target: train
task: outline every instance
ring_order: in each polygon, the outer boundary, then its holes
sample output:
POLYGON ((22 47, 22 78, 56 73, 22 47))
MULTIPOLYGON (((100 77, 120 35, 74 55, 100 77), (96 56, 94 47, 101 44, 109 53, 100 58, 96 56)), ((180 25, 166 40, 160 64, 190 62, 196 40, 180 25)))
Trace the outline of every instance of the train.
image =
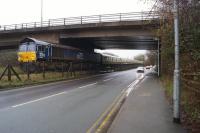
POLYGON ((128 59, 122 58, 115 56, 106 55, 98 53, 85 51, 78 48, 73 47, 64 45, 50 43, 33 38, 29 37, 26 37, 20 41, 20 44, 18 50, 18 61, 23 65, 28 63, 45 62, 53 61, 62 62, 77 62, 94 63, 103 65, 126 64, 130 64, 139 63, 139 62, 132 59, 128 59))

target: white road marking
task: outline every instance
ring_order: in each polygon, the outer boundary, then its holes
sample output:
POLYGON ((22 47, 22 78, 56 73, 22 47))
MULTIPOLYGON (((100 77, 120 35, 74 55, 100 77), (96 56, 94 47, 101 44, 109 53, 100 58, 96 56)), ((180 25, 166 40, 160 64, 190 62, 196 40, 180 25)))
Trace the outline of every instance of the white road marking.
POLYGON ((34 100, 23 103, 12 106, 14 108, 25 105, 31 103, 32 103, 43 100, 56 96, 68 93, 65 91, 63 92, 52 95, 44 97, 34 100))
POLYGON ((138 79, 136 80, 132 83, 131 82, 131 86, 130 84, 129 87, 126 91, 126 95, 127 97, 130 93, 131 91, 132 93, 132 89, 133 90, 135 85, 140 81, 138 79))
POLYGON ((126 96, 128 97, 131 92, 132 92, 135 87, 140 81, 143 77, 144 79, 144 75, 142 74, 141 76, 129 85, 127 90, 126 91, 126 96))
POLYGON ((47 87, 51 85, 59 85, 61 83, 66 83, 76 81, 88 79, 104 75, 109 74, 111 73, 106 73, 102 74, 99 74, 90 76, 77 79, 67 80, 67 79, 62 81, 58 81, 50 83, 47 83, 39 85, 33 85, 25 87, 20 87, 20 85, 18 89, 14 89, 6 90, 2 92, 0 90, 0 93, 9 92, 11 92, 20 91, 32 88, 41 87, 46 87, 47 85, 47 87))
MULTIPOLYGON (((30 101, 15 105, 11 106, 13 108, 19 107, 24 105, 32 103, 43 100, 56 96, 68 93, 65 91, 63 92, 52 95, 44 97, 34 100, 30 101)), ((97 84, 97 82, 93 83, 83 86, 77 88, 83 88, 97 84)), ((49 84, 54 84, 62 82, 68 82, 77 80, 81 80, 80 79, 77 79, 73 80, 63 81, 52 83, 49 84)), ((35 86, 26 87, 23 89, 27 88, 43 86, 50 85, 48 84, 43 84, 45 85, 41 85, 35 86)), ((100 75, 89 76, 91 77, 81 78, 84 79, 95 77, 102 75, 105 75, 103 74, 98 74, 100 75)), ((114 78, 111 78, 103 80, 104 82, 107 81, 111 80, 114 78)), ((127 91, 128 95, 131 91, 130 89, 129 91, 130 88, 128 89, 127 91)), ((134 82, 130 84, 129 87, 130 87, 131 87, 134 82)))
POLYGON ((79 87, 77 88, 83 88, 97 84, 97 82, 96 82, 94 83, 93 83, 79 87))
POLYGON ((111 78, 103 80, 105 82, 113 79, 114 78, 111 78))

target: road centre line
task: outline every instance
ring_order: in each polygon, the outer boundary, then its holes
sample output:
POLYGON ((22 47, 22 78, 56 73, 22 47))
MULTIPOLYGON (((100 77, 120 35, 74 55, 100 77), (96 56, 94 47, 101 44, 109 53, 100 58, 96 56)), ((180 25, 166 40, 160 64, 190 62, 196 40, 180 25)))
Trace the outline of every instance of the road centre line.
POLYGON ((65 91, 60 93, 59 93, 52 95, 51 95, 44 97, 34 100, 23 103, 11 106, 14 108, 25 105, 31 103, 32 103, 43 100, 56 96, 68 93, 65 91))
POLYGON ((105 82, 113 79, 114 78, 111 78, 103 80, 105 82))
MULTIPOLYGON (((12 91, 10 92, 18 91, 27 90, 25 89, 40 87, 44 87, 52 85, 59 85, 61 83, 66 83, 76 81, 88 79, 101 76, 104 75, 111 74, 109 73, 102 73, 104 74, 99 74, 86 77, 75 79, 68 80, 58 81, 55 82, 42 84, 36 85, 27 86, 23 87, 19 87, 19 89, 13 89, 3 91, 5 92, 7 92, 12 91)), ((2 93, 4 92, 2 92, 0 91, 2 93)))
MULTIPOLYGON (((63 94, 64 94, 68 93, 65 91, 60 93, 59 93, 44 97, 34 100, 30 101, 15 105, 14 105, 10 107, 14 108, 28 104, 36 102, 50 98, 56 96, 63 94)), ((89 84, 88 84, 77 88, 83 88, 91 86, 97 84, 97 82, 89 84)), ((108 79, 104 80, 107 81, 112 79, 114 78, 110 78, 108 79)))
MULTIPOLYGON (((30 101, 15 105, 11 106, 13 108, 19 107, 27 104, 32 103, 43 100, 56 96, 63 94, 64 94, 68 93, 65 91, 63 92, 51 95, 44 97, 34 100, 30 101)), ((83 88, 97 84, 99 82, 94 82, 96 83, 93 83, 79 87, 77 88, 83 88)), ((85 78, 81 78, 84 79, 90 78, 102 75, 105 75, 103 74, 98 74, 100 75, 96 75, 85 78)), ((79 79, 75 79, 75 80, 61 81, 56 83, 64 82, 68 82, 77 80, 81 80, 79 79)), ((103 80, 104 81, 108 81, 113 79, 114 78, 111 78, 103 80)), ((40 86, 45 86, 45 84, 43 85, 37 85, 40 86)), ((53 83, 51 84, 57 84, 55 83, 57 82, 53 83)), ((37 86, 32 86, 35 87, 37 86)), ((29 88, 28 86, 27 88, 29 88)))
POLYGON ((83 88, 97 84, 97 82, 89 84, 79 87, 77 88, 83 88))

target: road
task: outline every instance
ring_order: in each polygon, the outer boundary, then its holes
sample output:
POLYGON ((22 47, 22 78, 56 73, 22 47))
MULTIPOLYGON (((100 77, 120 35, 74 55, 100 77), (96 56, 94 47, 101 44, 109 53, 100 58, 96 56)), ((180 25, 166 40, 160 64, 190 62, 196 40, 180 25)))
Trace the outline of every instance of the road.
POLYGON ((21 88, 19 89, 0 92, 0 132, 3 133, 82 133, 87 131, 95 122, 107 108, 111 105, 114 100, 123 90, 125 88, 133 82, 137 77, 135 69, 130 70, 110 73, 94 76, 88 78, 70 81, 65 81, 30 87, 21 88))

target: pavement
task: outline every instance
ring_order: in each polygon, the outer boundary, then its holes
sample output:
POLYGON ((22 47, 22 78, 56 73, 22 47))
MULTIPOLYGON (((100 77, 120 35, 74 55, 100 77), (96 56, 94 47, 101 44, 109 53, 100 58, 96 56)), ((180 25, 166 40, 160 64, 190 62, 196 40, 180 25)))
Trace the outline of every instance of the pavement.
POLYGON ((142 81, 142 82, 138 84, 134 90, 132 91, 122 107, 119 112, 108 131, 108 133, 186 133, 186 131, 182 128, 180 124, 176 124, 172 122, 173 118, 172 117, 172 109, 169 104, 165 98, 164 89, 159 81, 154 74, 150 73, 148 73, 142 81))
POLYGON ((136 69, 126 71, 116 72, 93 76, 91 77, 77 80, 67 81, 27 87, 14 90, 4 91, 0 92, 0 133, 83 133, 87 131, 98 119, 113 102, 115 98, 137 78, 136 69))

